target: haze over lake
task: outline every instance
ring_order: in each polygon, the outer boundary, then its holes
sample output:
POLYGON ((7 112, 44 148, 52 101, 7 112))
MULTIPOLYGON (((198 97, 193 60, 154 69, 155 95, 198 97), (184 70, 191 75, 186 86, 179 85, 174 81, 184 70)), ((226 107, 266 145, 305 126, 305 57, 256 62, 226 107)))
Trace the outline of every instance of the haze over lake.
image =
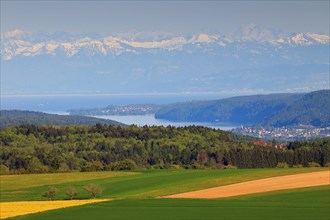
MULTIPOLYGON (((166 104, 176 102, 181 102, 195 100, 217 99, 225 97, 218 94, 184 94, 180 95, 170 94, 164 94, 160 95, 77 95, 31 96, 8 96, 2 98, 1 109, 13 109, 22 110, 39 111, 47 113, 64 115, 68 114, 67 110, 81 108, 99 108, 111 105, 145 104, 147 103, 156 104, 166 104)), ((130 115, 126 116, 110 115, 105 115, 103 116, 93 116, 96 117, 106 119, 111 119, 129 125, 134 124, 140 126, 148 125, 149 126, 157 125, 169 126, 167 125, 178 126, 198 125, 225 130, 230 130, 238 126, 237 125, 214 123, 188 122, 177 123, 165 120, 160 120, 155 118, 154 115, 130 115)))
POLYGON ((105 107, 109 105, 118 105, 141 104, 165 104, 177 102, 181 102, 195 100, 207 100, 224 98, 230 95, 212 94, 89 94, 87 95, 52 95, 48 96, 44 95, 36 96, 38 95, 30 96, 1 96, 1 109, 10 109, 25 110, 46 112, 59 111, 64 112, 71 109, 88 108, 98 108, 105 107))

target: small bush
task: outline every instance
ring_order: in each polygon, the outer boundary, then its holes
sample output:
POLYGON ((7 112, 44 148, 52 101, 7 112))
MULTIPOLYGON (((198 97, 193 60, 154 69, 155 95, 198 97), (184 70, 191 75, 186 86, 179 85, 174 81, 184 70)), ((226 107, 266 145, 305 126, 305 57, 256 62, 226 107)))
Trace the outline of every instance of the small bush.
POLYGON ((165 167, 161 165, 159 165, 155 164, 157 165, 152 165, 150 169, 154 170, 165 169, 165 167))
POLYGON ((182 169, 182 167, 180 165, 170 164, 165 168, 170 169, 176 169, 174 170, 182 169))
POLYGON ((6 175, 10 173, 9 168, 6 166, 2 164, 0 166, 0 175, 6 175))
POLYGON ((232 165, 227 165, 222 168, 224 169, 237 169, 237 167, 232 165))
POLYGON ((110 163, 110 164, 106 166, 106 170, 133 170, 137 168, 137 166, 135 162, 135 161, 128 159, 124 159, 126 160, 119 161, 112 163, 110 163))
POLYGON ((297 164, 292 166, 294 167, 292 168, 303 168, 303 165, 301 164, 297 164))
POLYGON ((69 172, 70 170, 68 166, 65 162, 61 162, 63 163, 60 163, 59 167, 58 172, 65 173, 65 172, 69 172))
POLYGON ((325 164, 324 167, 330 167, 330 162, 329 162, 325 164))
POLYGON ((188 165, 188 169, 205 169, 207 168, 203 165, 196 163, 193 164, 189 166, 188 165))
POLYGON ((56 195, 57 194, 59 190, 56 188, 52 186, 50 186, 42 195, 42 197, 44 197, 48 199, 49 200, 53 200, 56 195))
POLYGON ((287 163, 285 162, 281 162, 277 164, 276 168, 288 168, 289 167, 287 163))
POLYGON ((308 167, 320 167, 322 166, 318 163, 313 162, 309 162, 308 165, 308 167))

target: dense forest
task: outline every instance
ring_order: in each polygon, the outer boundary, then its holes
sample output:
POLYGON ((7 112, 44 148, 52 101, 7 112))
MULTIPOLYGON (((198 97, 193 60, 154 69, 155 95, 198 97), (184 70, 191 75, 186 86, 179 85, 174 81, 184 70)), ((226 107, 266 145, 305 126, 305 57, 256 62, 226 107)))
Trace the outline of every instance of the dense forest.
POLYGON ((311 125, 319 127, 323 127, 330 126, 330 90, 322 90, 320 91, 312 92, 305 95, 300 99, 297 100, 285 108, 281 109, 278 113, 271 116, 264 122, 264 124, 277 127, 295 125, 303 124, 304 125, 311 125))
POLYGON ((174 121, 211 122, 224 122, 248 125, 258 125, 279 127, 284 126, 294 126, 302 124, 323 127, 330 126, 330 116, 329 112, 330 106, 330 90, 321 90, 305 94, 281 94, 259 95, 235 97, 211 101, 198 101, 170 104, 161 108, 156 112, 155 117, 159 119, 164 119, 174 121))
POLYGON ((113 125, 125 125, 116 121, 96 118, 92 117, 81 116, 71 115, 64 115, 50 114, 38 112, 31 111, 11 110, 0 110, 0 128, 13 126, 17 126, 26 124, 43 125, 61 126, 70 125, 94 125, 98 123, 100 124, 113 125))
POLYGON ((301 142, 292 142, 279 148, 275 142, 264 145, 252 138, 238 135, 228 132, 197 126, 181 127, 177 128, 172 126, 164 127, 160 126, 144 127, 131 126, 127 127, 117 126, 111 126, 98 124, 93 126, 66 126, 62 127, 25 125, 0 129, 0 156, 2 173, 31 173, 54 172, 117 170, 178 168, 195 169, 212 168, 217 169, 236 168, 252 168, 275 167, 282 163, 291 166, 308 166, 312 164, 318 164, 322 166, 327 166, 329 162, 330 138, 301 142))

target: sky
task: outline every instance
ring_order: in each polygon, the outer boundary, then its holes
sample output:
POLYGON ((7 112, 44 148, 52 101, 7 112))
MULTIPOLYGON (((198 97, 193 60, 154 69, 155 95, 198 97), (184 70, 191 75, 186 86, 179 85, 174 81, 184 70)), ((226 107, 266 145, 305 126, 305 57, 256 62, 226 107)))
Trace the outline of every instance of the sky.
POLYGON ((253 23, 264 27, 286 32, 311 32, 329 35, 329 1, 307 1, 286 1, 282 0, 272 1, 193 1, 90 1, 35 1, 1 0, 1 33, 17 29, 34 32, 51 32, 66 31, 74 33, 98 33, 103 35, 133 31, 150 32, 148 31, 183 33, 213 32, 226 34, 235 32, 241 25, 253 23))

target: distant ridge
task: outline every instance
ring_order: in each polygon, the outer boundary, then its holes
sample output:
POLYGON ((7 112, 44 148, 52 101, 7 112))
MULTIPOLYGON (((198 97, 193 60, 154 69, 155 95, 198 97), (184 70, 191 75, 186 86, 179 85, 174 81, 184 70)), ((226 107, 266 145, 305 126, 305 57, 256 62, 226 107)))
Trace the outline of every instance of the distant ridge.
POLYGON ((26 124, 41 125, 61 126, 72 125, 89 125, 102 124, 120 126, 124 126, 125 124, 116 121, 91 117, 84 116, 68 115, 62 115, 50 114, 39 112, 32 111, 10 110, 0 110, 0 128, 6 127, 17 126, 26 124))
POLYGON ((320 127, 325 127, 330 126, 330 90, 321 90, 306 94, 302 98, 297 100, 288 106, 279 111, 268 118, 265 122, 265 124, 270 125, 276 127, 288 126, 297 125, 310 125, 320 127))
POLYGON ((287 106, 291 103, 301 98, 304 94, 296 94, 285 93, 281 94, 256 95, 246 96, 241 96, 209 101, 196 101, 172 104, 165 106, 155 113, 155 117, 159 119, 163 119, 175 121, 187 121, 210 122, 226 122, 240 124, 250 124, 250 125, 263 123, 269 116, 287 106))
POLYGON ((259 125, 279 127, 284 126, 309 125, 321 127, 330 126, 330 90, 320 90, 305 94, 297 93, 299 94, 275 94, 263 95, 243 96, 223 99, 210 101, 195 101, 191 102, 170 104, 160 109, 155 115, 156 118, 174 121, 218 122, 226 122, 247 125, 259 125))

